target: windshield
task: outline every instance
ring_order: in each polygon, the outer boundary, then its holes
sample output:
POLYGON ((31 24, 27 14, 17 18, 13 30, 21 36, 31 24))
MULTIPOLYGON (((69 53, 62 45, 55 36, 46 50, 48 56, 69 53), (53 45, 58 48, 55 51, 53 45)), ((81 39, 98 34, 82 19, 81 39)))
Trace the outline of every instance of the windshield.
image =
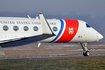
POLYGON ((91 26, 87 23, 86 22, 86 27, 90 28, 91 26))

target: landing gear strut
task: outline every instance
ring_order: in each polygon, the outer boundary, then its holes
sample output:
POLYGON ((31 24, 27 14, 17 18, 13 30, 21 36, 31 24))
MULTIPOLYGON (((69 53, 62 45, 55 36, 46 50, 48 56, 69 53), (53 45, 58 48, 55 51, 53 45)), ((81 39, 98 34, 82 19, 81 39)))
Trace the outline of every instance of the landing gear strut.
POLYGON ((84 56, 89 56, 90 54, 90 53, 87 48, 87 43, 80 43, 82 48, 84 52, 83 53, 84 56))

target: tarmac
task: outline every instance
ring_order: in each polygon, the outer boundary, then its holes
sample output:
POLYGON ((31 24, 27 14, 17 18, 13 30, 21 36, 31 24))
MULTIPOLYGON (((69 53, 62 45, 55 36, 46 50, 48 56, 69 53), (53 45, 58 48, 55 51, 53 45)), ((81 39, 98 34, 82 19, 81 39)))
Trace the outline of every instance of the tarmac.
MULTIPOLYGON (((4 52, 5 52, 5 56, 1 55, 0 56, 0 60, 7 59, 12 59, 10 60, 15 59, 38 59, 45 58, 43 59, 47 58, 45 59, 50 58, 64 58, 79 57, 84 57, 83 55, 83 51, 80 45, 81 44, 75 43, 44 43, 40 45, 42 46, 38 47, 37 48, 38 44, 37 43, 33 43, 31 44, 26 45, 22 46, 12 47, 7 48, 3 48, 4 52)), ((88 48, 91 54, 92 55, 88 57, 105 57, 105 43, 103 42, 98 42, 96 43, 90 43, 88 44, 88 48)))
POLYGON ((33 60, 40 59, 55 59, 68 58, 82 58, 95 57, 105 57, 105 55, 92 55, 85 57, 81 55, 79 56, 58 56, 46 57, 35 57, 23 58, 10 58, 0 59, 0 61, 4 61, 13 60, 32 60, 35 59, 33 60))

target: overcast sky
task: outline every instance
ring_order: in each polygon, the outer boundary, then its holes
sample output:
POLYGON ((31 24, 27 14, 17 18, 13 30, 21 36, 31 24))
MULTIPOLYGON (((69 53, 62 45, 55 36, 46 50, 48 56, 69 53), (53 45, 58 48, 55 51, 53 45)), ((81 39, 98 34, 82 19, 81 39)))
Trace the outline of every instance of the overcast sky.
POLYGON ((90 14, 92 16, 98 16, 103 17, 105 14, 105 0, 0 0, 0 11, 3 12, 7 11, 10 12, 30 12, 34 13, 33 12, 37 13, 42 12, 44 13, 56 15, 57 14, 70 14, 68 13, 75 12, 77 14, 90 14))
POLYGON ((102 34, 105 36, 105 26, 104 28, 105 24, 105 0, 0 0, 0 16, 21 16, 28 15, 32 16, 34 15, 34 16, 39 13, 40 13, 40 12, 45 14, 47 16, 45 17, 51 18, 51 16, 55 18, 59 18, 66 19, 64 18, 73 19, 80 19, 85 21, 92 25, 92 26, 102 34))

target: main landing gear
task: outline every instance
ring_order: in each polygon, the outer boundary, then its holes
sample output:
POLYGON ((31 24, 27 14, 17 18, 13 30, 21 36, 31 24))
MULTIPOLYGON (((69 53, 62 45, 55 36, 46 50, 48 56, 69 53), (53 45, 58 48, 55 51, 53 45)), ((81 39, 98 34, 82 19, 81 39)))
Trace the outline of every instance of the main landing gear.
POLYGON ((89 56, 90 54, 90 53, 87 48, 87 43, 80 43, 83 50, 83 55, 85 56, 89 56))

